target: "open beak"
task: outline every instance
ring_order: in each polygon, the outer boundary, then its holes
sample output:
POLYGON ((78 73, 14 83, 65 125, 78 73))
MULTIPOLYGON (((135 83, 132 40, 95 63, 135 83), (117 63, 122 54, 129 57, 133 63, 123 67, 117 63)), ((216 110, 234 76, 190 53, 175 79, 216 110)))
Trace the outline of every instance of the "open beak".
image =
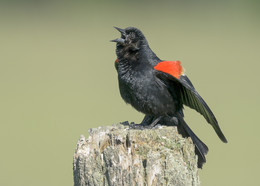
MULTIPOLYGON (((116 38, 118 39, 111 40, 111 42, 115 42, 121 44, 121 45, 125 44, 125 39, 121 38, 116 38)), ((116 29, 121 33, 121 36, 125 36, 126 35, 125 30, 117 27, 113 27, 116 29)))

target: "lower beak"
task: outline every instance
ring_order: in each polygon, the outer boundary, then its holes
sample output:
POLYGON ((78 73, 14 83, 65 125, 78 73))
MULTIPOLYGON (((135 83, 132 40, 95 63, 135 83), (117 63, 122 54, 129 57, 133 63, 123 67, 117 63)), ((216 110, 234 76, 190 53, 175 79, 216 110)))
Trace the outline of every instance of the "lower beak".
POLYGON ((121 44, 125 44, 125 40, 122 38, 116 38, 118 39, 111 40, 111 42, 115 42, 121 44))

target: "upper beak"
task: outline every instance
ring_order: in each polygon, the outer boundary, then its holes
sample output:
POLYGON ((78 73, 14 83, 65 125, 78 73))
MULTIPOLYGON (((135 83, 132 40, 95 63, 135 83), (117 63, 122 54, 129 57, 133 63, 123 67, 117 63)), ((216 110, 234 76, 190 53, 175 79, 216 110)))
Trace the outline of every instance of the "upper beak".
MULTIPOLYGON (((121 38, 116 38, 118 39, 111 40, 111 42, 115 42, 123 45, 124 43, 125 45, 125 39, 121 38)), ((124 36, 126 35, 125 30, 117 27, 113 27, 116 29, 124 36)))
POLYGON ((127 34, 125 33, 125 29, 117 28, 119 27, 113 27, 116 29, 123 35, 127 34))

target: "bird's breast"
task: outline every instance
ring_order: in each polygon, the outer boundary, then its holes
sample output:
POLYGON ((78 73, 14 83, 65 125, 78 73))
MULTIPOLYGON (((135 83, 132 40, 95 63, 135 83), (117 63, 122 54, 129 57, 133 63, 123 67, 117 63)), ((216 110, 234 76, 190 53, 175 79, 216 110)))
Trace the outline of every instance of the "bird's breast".
POLYGON ((153 70, 145 72, 139 71, 135 71, 131 73, 127 73, 118 77, 119 81, 119 85, 120 93, 122 97, 125 101, 133 106, 137 110, 146 114, 160 115, 167 114, 168 110, 173 111, 175 110, 175 106, 173 98, 170 93, 166 85, 154 76, 153 70))

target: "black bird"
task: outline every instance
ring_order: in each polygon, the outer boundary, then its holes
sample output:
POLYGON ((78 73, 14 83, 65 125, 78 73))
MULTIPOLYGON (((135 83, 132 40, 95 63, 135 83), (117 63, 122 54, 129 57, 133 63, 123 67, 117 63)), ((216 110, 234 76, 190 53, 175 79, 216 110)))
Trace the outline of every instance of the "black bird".
POLYGON ((151 50, 145 37, 141 31, 134 27, 130 27, 123 29, 115 27, 121 34, 122 37, 111 41, 116 43, 116 52, 117 58, 115 62, 115 65, 118 72, 118 78, 120 93, 125 102, 130 104, 137 110, 145 114, 145 116, 138 128, 150 128, 156 126, 158 123, 163 124, 175 123, 177 125, 179 133, 186 137, 190 136, 195 146, 195 151, 198 156, 198 167, 201 168, 206 161, 205 155, 207 154, 208 148, 193 132, 189 127, 184 120, 183 105, 185 105, 193 109, 202 114, 209 124, 211 124, 217 134, 222 141, 227 143, 227 140, 222 132, 214 115, 206 103, 195 89, 188 77, 184 73, 184 71, 179 61, 164 61, 158 58, 155 53, 151 50))

